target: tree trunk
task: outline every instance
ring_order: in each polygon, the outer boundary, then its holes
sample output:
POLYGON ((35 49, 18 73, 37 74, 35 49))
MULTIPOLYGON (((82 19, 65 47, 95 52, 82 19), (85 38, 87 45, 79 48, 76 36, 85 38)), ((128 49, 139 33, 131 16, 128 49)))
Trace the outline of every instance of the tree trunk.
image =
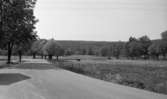
POLYGON ((119 59, 119 55, 115 57, 117 58, 115 59, 119 59))
POLYGON ((33 59, 36 59, 36 55, 37 54, 33 53, 33 59))
POLYGON ((47 59, 47 56, 45 54, 44 58, 47 59))
POLYGON ((21 64, 22 57, 22 53, 23 52, 19 51, 19 61, 21 64))
POLYGON ((60 56, 56 56, 56 59, 58 62, 59 58, 58 57, 60 56))
POLYGON ((49 60, 52 60, 52 55, 49 55, 49 60))
POLYGON ((164 52, 163 57, 164 61, 166 58, 166 54, 164 52))
POLYGON ((159 54, 156 54, 156 59, 159 60, 159 54))
POLYGON ((12 47, 11 43, 8 43, 8 55, 7 64, 10 64, 11 62, 12 49, 12 47))

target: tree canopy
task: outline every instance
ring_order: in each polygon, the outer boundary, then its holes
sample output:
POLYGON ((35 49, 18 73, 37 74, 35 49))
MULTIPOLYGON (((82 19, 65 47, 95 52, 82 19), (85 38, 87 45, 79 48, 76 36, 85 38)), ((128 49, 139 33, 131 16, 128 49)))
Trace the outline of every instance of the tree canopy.
POLYGON ((58 60, 58 57, 64 55, 64 49, 62 48, 61 47, 54 39, 49 40, 44 46, 44 50, 45 52, 49 57, 49 59, 52 59, 52 56, 57 56, 57 58, 58 60))
POLYGON ((165 31, 161 33, 161 36, 163 40, 167 40, 167 31, 165 31))
POLYGON ((35 6, 36 0, 2 0, 1 3, 1 10, 0 15, 1 21, 0 21, 2 25, 1 26, 2 29, 0 30, 1 40, 5 42, 2 43, 5 45, 7 45, 8 53, 8 63, 10 63, 10 59, 12 52, 13 46, 16 45, 20 45, 28 42, 32 40, 36 39, 37 35, 36 36, 36 32, 34 32, 35 26, 34 26, 37 21, 35 18, 33 11, 33 10, 35 6))

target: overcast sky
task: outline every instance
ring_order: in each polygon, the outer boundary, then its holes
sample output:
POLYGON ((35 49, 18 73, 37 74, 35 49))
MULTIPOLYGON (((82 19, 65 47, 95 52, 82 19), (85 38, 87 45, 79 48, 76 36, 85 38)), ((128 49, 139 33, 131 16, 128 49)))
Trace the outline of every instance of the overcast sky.
POLYGON ((160 33, 167 30, 167 0, 37 0, 37 4, 35 10, 35 14, 39 21, 37 25, 36 25, 39 37, 49 39, 54 37, 57 40, 84 40, 105 41, 119 41, 117 40, 126 41, 131 36, 139 37, 144 35, 148 35, 151 39, 155 39, 160 38, 160 33))

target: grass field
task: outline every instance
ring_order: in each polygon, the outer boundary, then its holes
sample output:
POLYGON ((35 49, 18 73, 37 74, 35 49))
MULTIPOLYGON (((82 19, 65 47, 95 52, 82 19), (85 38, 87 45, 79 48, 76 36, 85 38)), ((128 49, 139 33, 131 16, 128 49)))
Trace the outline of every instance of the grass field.
POLYGON ((72 71, 99 79, 111 82, 129 86, 138 88, 151 91, 160 93, 167 94, 167 61, 156 61, 146 60, 148 61, 142 60, 107 60, 107 58, 100 57, 86 56, 72 56, 68 57, 64 57, 62 58, 69 61, 61 62, 57 63, 62 68, 67 69, 72 71), (68 59, 76 59, 80 57, 81 61, 71 60, 68 59))

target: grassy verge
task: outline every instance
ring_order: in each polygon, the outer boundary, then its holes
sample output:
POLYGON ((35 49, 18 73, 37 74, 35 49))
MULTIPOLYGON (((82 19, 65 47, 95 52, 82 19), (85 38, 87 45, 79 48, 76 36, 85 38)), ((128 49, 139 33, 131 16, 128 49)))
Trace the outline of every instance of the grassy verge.
POLYGON ((99 79, 111 82, 129 86, 142 89, 160 93, 167 94, 167 67, 163 66, 147 66, 139 64, 130 64, 130 62, 122 64, 123 63, 112 64, 112 62, 109 64, 110 63, 90 61, 88 63, 87 61, 77 62, 72 61, 70 62, 60 62, 55 64, 59 64, 60 67, 74 72, 82 74, 99 79))

